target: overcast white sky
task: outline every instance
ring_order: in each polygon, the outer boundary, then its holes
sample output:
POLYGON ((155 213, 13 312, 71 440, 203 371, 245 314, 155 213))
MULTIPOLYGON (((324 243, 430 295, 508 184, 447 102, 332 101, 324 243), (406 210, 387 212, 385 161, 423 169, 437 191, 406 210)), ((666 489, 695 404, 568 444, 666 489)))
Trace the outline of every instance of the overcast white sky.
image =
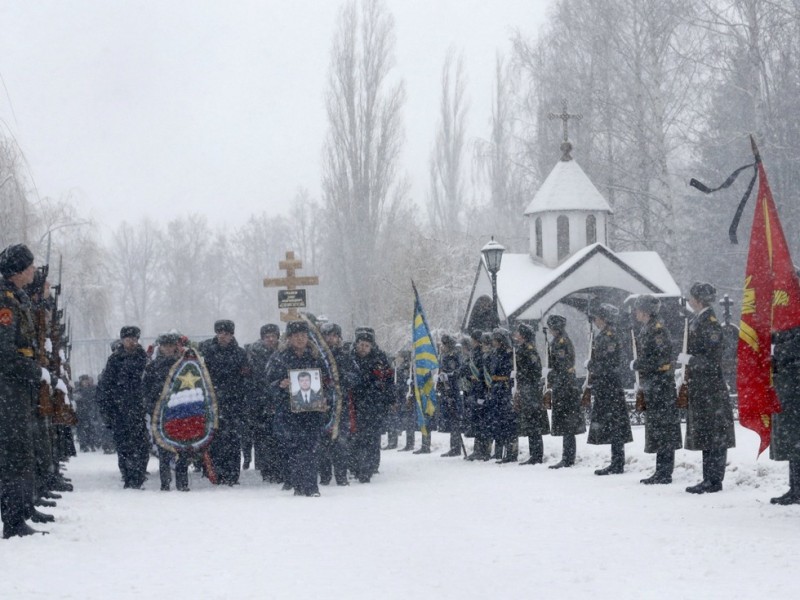
MULTIPOLYGON (((319 198, 321 148, 327 127, 324 104, 330 45, 341 5, 340 0, 184 1, 25 1, 0 2, 0 71, 6 90, 0 90, 0 127, 15 138, 25 154, 40 197, 72 197, 103 224, 114 228, 121 220, 136 221, 141 217, 168 218, 191 212, 206 214, 211 221, 237 225, 253 212, 287 213, 297 189, 302 186, 319 198)), ((396 74, 405 79, 407 96, 404 118, 407 138, 403 168, 412 178, 412 197, 424 199, 427 189, 427 165, 436 125, 440 70, 449 46, 464 54, 470 100, 469 127, 472 136, 487 136, 495 52, 509 53, 509 38, 515 29, 534 36, 543 22, 550 0, 387 0, 396 21, 396 74)))

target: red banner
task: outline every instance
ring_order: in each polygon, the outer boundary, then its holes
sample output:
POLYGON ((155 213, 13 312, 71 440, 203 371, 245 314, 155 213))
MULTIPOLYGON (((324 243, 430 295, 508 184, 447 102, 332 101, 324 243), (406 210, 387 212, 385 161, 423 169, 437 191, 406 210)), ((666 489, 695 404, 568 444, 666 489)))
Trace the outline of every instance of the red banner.
POLYGON ((771 332, 787 330, 800 325, 800 289, 763 166, 759 160, 758 165, 759 188, 751 233, 746 271, 738 347, 737 381, 740 423, 760 435, 759 455, 769 446, 773 413, 780 413, 780 407, 772 382, 771 359, 771 332))

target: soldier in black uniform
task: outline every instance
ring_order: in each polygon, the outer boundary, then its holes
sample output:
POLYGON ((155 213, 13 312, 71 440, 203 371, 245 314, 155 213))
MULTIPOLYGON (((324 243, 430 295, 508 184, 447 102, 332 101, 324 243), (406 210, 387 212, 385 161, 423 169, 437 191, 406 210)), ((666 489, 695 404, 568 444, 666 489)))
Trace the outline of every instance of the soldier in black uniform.
POLYGON ((493 348, 488 361, 491 386, 488 400, 490 419, 490 430, 495 442, 495 454, 498 464, 516 462, 518 455, 517 431, 518 429, 517 420, 512 408, 511 375, 513 368, 513 356, 510 335, 506 329, 497 327, 491 333, 493 348))
POLYGON ((0 255, 0 371, 0 514, 3 524, 3 538, 31 535, 38 532, 25 523, 33 510, 34 474, 33 414, 40 379, 55 386, 56 380, 34 360, 34 328, 27 296, 22 288, 32 282, 35 274, 32 254, 26 246, 18 244, 7 247, 0 255))
MULTIPOLYGON (((332 431, 322 432, 319 467, 320 481, 321 485, 328 485, 334 476, 338 486, 345 486, 349 485, 347 474, 349 451, 349 416, 345 399, 347 398, 347 387, 346 374, 341 370, 348 368, 348 359, 342 348, 342 329, 337 323, 326 323, 320 328, 324 341, 330 350, 337 368, 340 389, 343 395, 343 402, 337 437, 333 440, 332 431)), ((331 411, 337 409, 332 403, 331 411)))
POLYGON ((470 333, 471 354, 463 368, 465 385, 465 408, 467 415, 467 437, 474 437, 473 453, 468 456, 469 461, 479 460, 484 461, 489 460, 491 453, 491 437, 488 433, 486 423, 486 400, 488 392, 487 383, 487 372, 485 368, 485 359, 482 341, 483 332, 476 329, 470 333))
POLYGON ((576 384, 575 371, 575 354, 573 345, 566 333, 566 319, 559 315, 550 315, 547 320, 547 324, 552 333, 549 349, 549 366, 548 381, 552 396, 552 436, 563 436, 562 460, 548 468, 555 469, 574 466, 576 457, 576 435, 585 432, 585 421, 580 402, 580 392, 576 384))
POLYGON ((770 457, 774 460, 789 462, 789 490, 784 494, 770 500, 771 504, 783 505, 800 504, 800 326, 786 331, 773 332, 772 337, 773 347, 772 358, 774 385, 781 407, 781 412, 773 416, 770 450, 770 457))
POLYGON ((218 477, 218 483, 233 486, 239 483, 241 464, 241 445, 239 436, 252 374, 246 351, 240 347, 235 337, 235 323, 229 320, 219 320, 214 323, 215 337, 205 341, 200 346, 200 351, 203 357, 217 397, 219 415, 218 426, 209 449, 218 477))
MULTIPOLYGON (((180 335, 176 333, 165 333, 158 337, 156 342, 158 346, 158 353, 155 359, 146 366, 143 377, 143 400, 148 414, 152 416, 165 384, 170 371, 175 364, 181 357, 179 345, 180 335)), ((180 491, 189 491, 188 482, 188 468, 193 456, 192 451, 182 451, 177 454, 159 446, 158 451, 161 491, 169 491, 171 482, 171 460, 175 458, 175 470, 176 488, 180 491)))
POLYGON ((246 350, 252 370, 252 378, 247 400, 249 416, 252 420, 251 427, 254 451, 255 468, 260 471, 263 481, 282 484, 286 476, 280 466, 286 464, 286 459, 281 460, 280 455, 287 452, 281 447, 273 429, 275 410, 273 400, 268 392, 267 371, 268 362, 278 348, 280 337, 279 327, 274 324, 266 324, 261 327, 259 341, 249 345, 246 350))
MULTIPOLYGON (((287 347, 274 354, 267 367, 267 379, 276 408, 275 423, 276 432, 284 439, 289 452, 289 460, 288 479, 285 483, 285 489, 294 488, 294 494, 300 496, 319 496, 318 478, 319 454, 319 445, 323 427, 327 419, 327 413, 318 411, 292 412, 290 398, 290 370, 324 369, 324 365, 315 348, 309 343, 308 324, 304 321, 291 321, 286 326, 287 347)), ((324 380, 322 393, 327 397, 324 380)))
POLYGON ((98 393, 110 419, 118 456, 118 463, 125 488, 141 489, 146 479, 146 471, 149 458, 149 442, 145 419, 145 410, 142 399, 141 379, 147 362, 147 355, 139 343, 140 331, 136 326, 121 327, 120 336, 121 343, 108 359, 99 384, 98 393))
POLYGON ((701 483, 687 488, 686 492, 698 494, 718 492, 722 489, 728 448, 735 447, 735 437, 732 405, 722 370, 722 359, 724 347, 723 331, 712 306, 717 292, 712 284, 698 282, 691 286, 688 302, 694 313, 689 326, 687 352, 679 354, 678 361, 686 366, 688 397, 686 438, 685 447, 690 450, 702 450, 703 461, 703 479, 701 483))
POLYGON ((519 415, 520 425, 519 435, 528 437, 530 457, 519 465, 528 465, 541 464, 543 460, 543 442, 542 435, 551 433, 547 411, 544 407, 541 386, 542 365, 541 360, 535 345, 535 330, 529 325, 522 323, 517 326, 514 335, 514 340, 516 344, 516 364, 517 396, 514 400, 515 407, 519 415))
POLYGON ((641 325, 636 341, 638 358, 631 363, 631 369, 639 372, 641 388, 644 394, 645 408, 645 453, 656 453, 656 468, 653 476, 640 480, 644 484, 668 484, 672 482, 672 474, 674 467, 675 450, 682 447, 681 436, 680 419, 672 367, 672 344, 669 333, 657 317, 660 310, 660 301, 651 295, 640 295, 634 303, 635 318, 641 325))
POLYGON ((588 363, 588 381, 594 401, 591 410, 591 420, 587 440, 588 444, 602 445, 611 444, 611 463, 606 467, 595 471, 596 475, 620 474, 624 471, 625 457, 625 444, 633 440, 623 385, 620 372, 622 351, 621 342, 616 328, 619 312, 615 306, 608 304, 600 304, 591 308, 591 315, 597 331, 593 337, 590 359, 588 363))
POLYGON ((437 387, 438 399, 441 413, 439 421, 439 431, 450 433, 449 450, 440 456, 445 457, 455 457, 461 455, 461 421, 463 410, 463 403, 461 397, 461 389, 459 381, 461 376, 461 359, 454 340, 450 335, 444 334, 441 339, 438 382, 437 387))

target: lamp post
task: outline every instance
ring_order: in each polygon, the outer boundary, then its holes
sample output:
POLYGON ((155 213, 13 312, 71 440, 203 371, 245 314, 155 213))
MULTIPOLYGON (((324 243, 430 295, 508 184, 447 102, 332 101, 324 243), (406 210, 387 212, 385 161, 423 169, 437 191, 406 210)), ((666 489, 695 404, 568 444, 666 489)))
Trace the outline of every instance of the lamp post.
POLYGON ((499 326, 498 300, 497 295, 497 274, 500 268, 503 254, 505 250, 503 246, 494 240, 493 235, 490 241, 481 250, 487 269, 491 275, 492 285, 492 292, 494 327, 499 326))

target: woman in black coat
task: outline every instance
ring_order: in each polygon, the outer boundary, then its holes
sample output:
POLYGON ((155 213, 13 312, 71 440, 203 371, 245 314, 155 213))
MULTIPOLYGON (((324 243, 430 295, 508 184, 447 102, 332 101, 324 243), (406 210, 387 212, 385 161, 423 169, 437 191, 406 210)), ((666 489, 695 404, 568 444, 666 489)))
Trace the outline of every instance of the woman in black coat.
POLYGON ((686 438, 685 447, 690 450, 702 450, 703 478, 701 483, 686 488, 687 492, 697 494, 717 492, 721 490, 727 456, 727 449, 735 446, 733 414, 729 393, 723 375, 721 363, 724 347, 722 328, 715 315, 712 306, 716 293, 715 287, 708 283, 696 283, 691 286, 688 303, 695 313, 689 324, 687 352, 679 354, 679 362, 686 365, 688 397, 686 438))
POLYGON ((592 341, 591 357, 588 363, 588 381, 594 400, 591 411, 591 419, 587 443, 595 445, 611 444, 611 464, 604 468, 595 471, 596 475, 620 474, 624 471, 625 455, 625 444, 633 440, 622 381, 620 373, 621 363, 621 343, 616 327, 619 310, 610 304, 601 304, 592 308, 591 315, 597 330, 592 341))

